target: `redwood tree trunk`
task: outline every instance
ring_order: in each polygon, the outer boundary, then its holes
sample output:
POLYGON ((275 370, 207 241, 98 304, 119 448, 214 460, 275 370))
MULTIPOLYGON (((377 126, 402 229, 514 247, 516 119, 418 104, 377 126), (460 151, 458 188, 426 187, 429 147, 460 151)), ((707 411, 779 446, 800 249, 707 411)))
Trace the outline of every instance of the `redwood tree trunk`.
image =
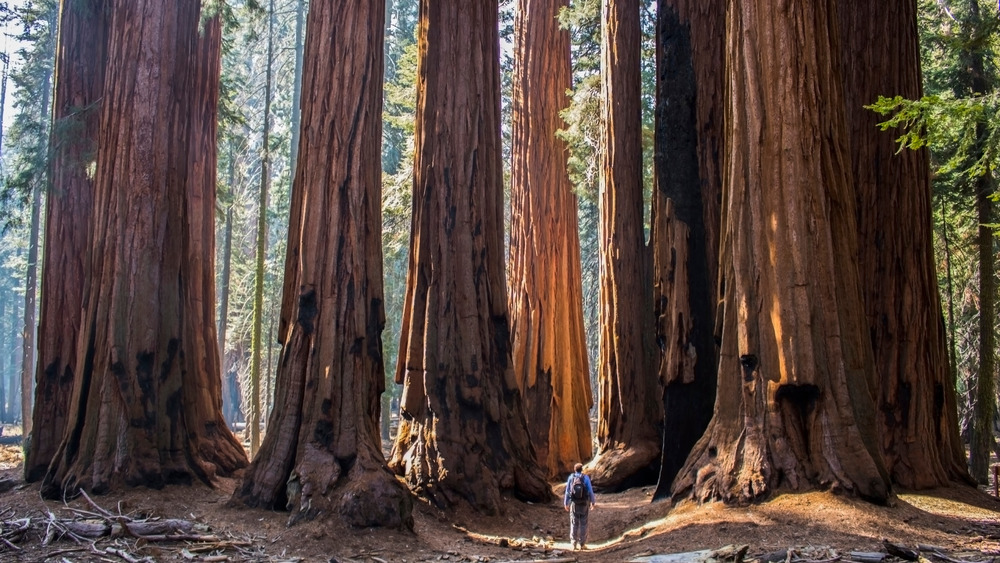
POLYGON ((95 154, 106 56, 106 39, 110 10, 107 0, 66 0, 60 13, 60 37, 57 54, 57 77, 54 101, 51 174, 52 186, 47 199, 45 245, 43 255, 38 348, 32 437, 25 452, 24 472, 26 481, 36 481, 44 476, 66 429, 70 397, 72 391, 84 293, 88 289, 85 284, 85 261, 93 202, 93 184, 87 170, 95 154))
POLYGON ((218 351, 214 323, 214 276, 215 130, 221 35, 217 18, 205 23, 199 34, 199 1, 138 0, 116 5, 112 15, 108 45, 108 61, 99 131, 93 231, 83 318, 76 362, 77 379, 70 404, 69 426, 42 486, 43 494, 51 498, 74 494, 80 488, 102 493, 120 484, 159 487, 168 483, 211 482, 216 475, 227 475, 246 464, 245 452, 222 420, 218 351))
POLYGON ((555 133, 565 125, 558 113, 569 104, 566 93, 572 85, 569 31, 558 29, 558 11, 568 5, 568 1, 520 0, 515 27, 516 36, 514 77, 510 265, 510 298, 514 372, 524 398, 530 437, 539 463, 545 467, 549 477, 564 476, 578 462, 589 460, 593 452, 589 413, 593 403, 583 322, 581 263, 576 200, 567 172, 567 147, 555 133))
POLYGON ((276 383, 277 395, 265 438, 237 494, 246 505, 291 509, 293 521, 333 511, 355 526, 413 526, 409 494, 389 470, 382 455, 378 421, 384 381, 381 334, 384 326, 381 239, 381 130, 384 4, 366 0, 312 1, 308 16, 303 74, 306 96, 302 104, 302 140, 293 191, 294 222, 289 227, 297 238, 298 260, 286 271, 283 292, 295 296, 294 302, 286 297, 281 315, 286 331, 276 383))
POLYGON ((702 436, 711 418, 716 389, 717 351, 714 339, 714 322, 717 242, 719 226, 718 202, 721 192, 721 162, 719 156, 722 102, 725 0, 660 0, 657 10, 657 92, 654 163, 656 179, 652 208, 653 290, 657 340, 660 348, 659 375, 663 390, 663 438, 659 477, 654 499, 669 496, 671 484, 697 440, 702 436))
MULTIPOLYGON (((977 238, 979 273, 979 365, 972 399, 973 407, 969 448, 969 463, 971 475, 980 485, 988 482, 990 458, 995 445, 994 424, 996 413, 996 345, 995 328, 996 318, 995 243, 991 226, 994 222, 993 203, 991 199, 995 192, 991 172, 985 172, 971 182, 972 196, 975 202, 979 227, 977 238)), ((961 65, 967 71, 959 82, 959 96, 978 96, 993 89, 987 74, 987 66, 982 47, 965 42, 959 57, 961 65)), ((984 28, 993 24, 982 17, 978 0, 967 0, 964 15, 960 23, 963 36, 969 38, 981 35, 984 28)), ((986 124, 979 124, 976 131, 977 140, 971 160, 981 159, 987 141, 986 124)))
POLYGON ((845 98, 850 129, 853 180, 858 194, 859 264, 868 322, 879 378, 877 404, 881 446, 887 469, 895 483, 910 489, 944 486, 953 478, 967 478, 964 450, 959 437, 954 382, 950 375, 932 243, 930 175, 927 151, 898 151, 893 135, 877 130, 878 115, 864 108, 880 95, 897 95, 916 100, 922 95, 915 0, 896 0, 884 2, 855 1, 839 10, 843 44, 845 98))
POLYGON ((661 446, 661 438, 656 423, 662 418, 661 389, 656 378, 651 291, 643 228, 643 203, 639 48, 640 44, 639 0, 605 0, 602 12, 602 113, 605 123, 600 216, 600 295, 598 452, 588 469, 595 487, 614 490, 629 485, 655 481, 661 446))
POLYGON ((528 438, 521 397, 512 366, 503 255, 503 194, 500 144, 500 86, 497 0, 421 0, 412 234, 396 381, 405 384, 401 405, 402 416, 390 466, 405 478, 412 489, 441 506, 452 505, 463 499, 477 509, 490 513, 500 510, 503 493, 533 501, 548 501, 552 496, 528 438))
POLYGON ((875 367, 868 336, 858 275, 855 194, 850 178, 842 80, 834 61, 840 56, 834 0, 773 5, 731 0, 728 7, 726 139, 721 263, 724 295, 717 401, 713 420, 674 482, 674 494, 743 503, 763 498, 780 487, 795 491, 817 487, 848 492, 878 502, 887 500, 891 490, 878 445, 873 395, 875 367))

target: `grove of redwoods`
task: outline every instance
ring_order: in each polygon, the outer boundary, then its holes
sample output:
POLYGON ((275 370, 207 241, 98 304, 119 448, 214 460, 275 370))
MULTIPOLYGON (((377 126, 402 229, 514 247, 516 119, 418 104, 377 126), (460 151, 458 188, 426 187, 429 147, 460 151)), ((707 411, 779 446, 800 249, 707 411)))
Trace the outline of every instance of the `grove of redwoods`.
POLYGON ((508 496, 539 503, 552 500, 551 483, 582 461, 600 491, 655 484, 654 497, 747 504, 781 491, 832 490, 882 504, 896 491, 986 482, 996 420, 994 175, 996 156, 998 5, 972 0, 763 2, 730 0, 127 0, 30 0, 0 5, 21 46, 9 75, 16 114, 5 130, 0 299, 0 421, 23 422, 26 478, 50 498, 239 477, 235 503, 290 511, 290 521, 334 514, 357 526, 411 527, 414 494, 446 509, 460 503, 494 514, 508 496))

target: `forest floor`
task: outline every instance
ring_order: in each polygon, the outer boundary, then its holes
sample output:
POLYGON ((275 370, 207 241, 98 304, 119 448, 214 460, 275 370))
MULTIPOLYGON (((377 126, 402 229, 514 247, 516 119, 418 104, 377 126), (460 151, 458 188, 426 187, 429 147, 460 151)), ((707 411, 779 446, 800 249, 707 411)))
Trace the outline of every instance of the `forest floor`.
MULTIPOLYGON (((590 540, 585 551, 572 551, 568 539, 568 516, 558 503, 528 504, 511 500, 501 516, 482 516, 463 509, 445 513, 420 500, 414 505, 415 531, 347 528, 335 519, 286 526, 288 513, 233 507, 228 502, 237 481, 223 478, 215 486, 169 487, 159 490, 139 488, 93 498, 93 505, 81 498, 66 503, 41 500, 38 485, 23 483, 19 446, 0 446, 0 482, 13 488, 0 491, 0 561, 130 561, 227 561, 365 563, 446 561, 451 562, 594 562, 641 561, 654 562, 739 561, 690 553, 732 546, 747 546, 745 561, 823 562, 865 560, 858 552, 868 552, 869 561, 904 561, 884 554, 883 539, 919 552, 929 562, 1000 562, 1000 501, 976 488, 958 487, 913 493, 900 491, 890 506, 880 506, 827 493, 781 494, 766 503, 736 509, 718 504, 671 506, 669 502, 650 503, 651 487, 597 496, 597 507, 590 515, 590 540), (107 521, 141 522, 156 518, 185 520, 199 524, 186 541, 123 536, 80 542, 53 534, 49 545, 42 545, 47 532, 59 528, 59 522, 77 521, 102 509, 111 514, 107 521), (686 554, 669 558, 665 554, 686 554)), ((561 498, 562 484, 553 484, 553 493, 561 498)))

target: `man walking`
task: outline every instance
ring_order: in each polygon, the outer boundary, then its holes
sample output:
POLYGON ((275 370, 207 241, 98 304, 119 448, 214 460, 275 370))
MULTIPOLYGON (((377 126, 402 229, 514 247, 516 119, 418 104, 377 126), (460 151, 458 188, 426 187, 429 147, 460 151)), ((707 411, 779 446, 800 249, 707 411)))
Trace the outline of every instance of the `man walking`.
POLYGON ((573 549, 586 549, 589 510, 596 506, 596 500, 589 476, 582 474, 583 464, 577 463, 567 481, 564 496, 564 507, 570 514, 570 533, 573 549))

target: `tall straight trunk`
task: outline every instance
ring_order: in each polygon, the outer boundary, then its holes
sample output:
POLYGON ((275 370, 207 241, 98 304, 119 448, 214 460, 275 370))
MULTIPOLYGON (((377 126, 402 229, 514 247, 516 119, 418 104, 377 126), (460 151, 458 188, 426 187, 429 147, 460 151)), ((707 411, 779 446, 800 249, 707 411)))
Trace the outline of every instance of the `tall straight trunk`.
POLYGON ((121 485, 160 487, 168 483, 212 482, 216 475, 228 475, 248 463, 242 448, 222 420, 218 352, 214 321, 214 237, 216 108, 219 84, 221 33, 218 18, 205 22, 199 34, 199 1, 137 0, 114 7, 108 38, 108 60, 99 128, 92 239, 84 308, 67 431, 43 481, 42 492, 49 499, 75 494, 80 488, 100 493, 121 485))
POLYGON ((503 195, 500 138, 500 74, 497 0, 421 0, 420 12, 413 207, 408 274, 395 382, 405 384, 401 401, 401 420, 389 465, 417 492, 442 507, 465 500, 476 509, 493 514, 501 509, 503 493, 533 501, 550 500, 551 492, 537 463, 528 436, 522 401, 512 367, 503 254, 503 195))
POLYGON ((9 394, 8 401, 9 409, 8 414, 12 423, 20 420, 21 413, 20 392, 20 371, 18 367, 19 350, 21 341, 21 332, 19 322, 20 318, 16 296, 12 296, 10 316, 9 348, 8 384, 9 394))
MULTIPOLYGON (((224 417, 230 424, 236 421, 239 410, 239 404, 233 404, 232 397, 239 395, 233 391, 233 378, 229 378, 229 365, 227 361, 226 348, 228 323, 231 271, 233 228, 233 206, 231 202, 227 207, 224 228, 224 244, 222 256, 222 264, 219 313, 218 324, 219 355, 220 361, 220 375, 222 379, 223 395, 223 409, 224 417)), ((233 186, 234 172, 232 162, 232 154, 230 154, 229 186, 233 186)))
MULTIPOLYGON (((979 259, 979 333, 979 368, 975 386, 972 419, 972 429, 969 448, 970 454, 970 470, 973 478, 980 484, 988 484, 990 459, 995 444, 994 423, 996 416, 996 338, 994 333, 996 320, 996 297, 994 236, 991 225, 995 222, 992 197, 994 190, 989 174, 984 174, 975 181, 977 216, 979 224, 977 240, 979 259)), ((980 139, 985 138, 985 126, 980 126, 980 139)))
POLYGON ((24 472, 26 481, 35 481, 43 477, 65 432, 70 398, 75 377, 75 362, 86 283, 85 270, 90 223, 93 207, 93 182, 87 171, 95 154, 106 56, 106 38, 111 7, 106 0, 68 0, 63 2, 60 17, 60 37, 57 49, 57 82, 54 101, 51 174, 52 184, 47 201, 45 245, 43 254, 42 283, 38 337, 39 342, 32 438, 25 453, 24 472))
MULTIPOLYGON (((995 325, 996 295, 994 238, 990 227, 994 222, 993 203, 991 199, 995 190, 991 174, 987 172, 974 179, 971 186, 975 202, 979 227, 977 242, 979 257, 979 367, 972 400, 973 408, 969 449, 969 464, 972 477, 982 485, 988 482, 990 457, 995 441, 993 428, 996 415, 996 347, 995 325)), ((972 39, 983 33, 981 28, 993 24, 984 20, 977 0, 967 0, 965 18, 960 22, 966 41, 959 56, 962 68, 967 69, 959 83, 959 96, 979 96, 994 89, 987 75, 987 64, 982 45, 972 39)), ((984 123, 977 126, 977 141, 971 159, 976 160, 981 158, 985 149, 987 132, 984 123)))
POLYGON ((725 0, 660 0, 657 9, 657 84, 654 168, 656 180, 652 206, 653 292, 657 340, 659 344, 659 377, 663 386, 663 438, 658 481, 654 500, 669 496, 671 484, 697 440, 702 436, 711 419, 716 387, 717 351, 714 336, 715 285, 718 267, 716 260, 719 225, 718 204, 722 189, 720 156, 722 96, 725 0))
POLYGON ((967 476, 963 446, 959 437, 954 382, 951 378, 932 246, 930 171, 927 150, 898 152, 893 136, 879 131, 877 114, 864 108, 880 95, 897 95, 916 100, 922 95, 915 0, 874 2, 858 1, 843 5, 839 11, 847 118, 851 132, 852 175, 857 195, 859 242, 859 269, 878 377, 877 405, 882 454, 893 482, 910 489, 944 486, 952 479, 967 476))
MULTIPOLYGON (((39 245, 39 237, 41 226, 41 211, 43 203, 43 190, 48 191, 51 169, 46 165, 45 173, 33 179, 32 184, 31 207, 28 240, 28 250, 25 280, 25 298, 21 368, 22 436, 30 436, 32 429, 32 416, 34 369, 36 352, 35 348, 37 303, 36 303, 39 245)), ((47 74, 41 81, 39 122, 44 124, 45 136, 49 137, 51 113, 50 103, 53 75, 52 69, 47 67, 47 74)), ((49 35, 46 40, 54 52, 57 28, 57 13, 48 14, 49 35)), ((49 141, 47 137, 40 142, 42 146, 47 146, 49 141)))
POLYGON ((3 123, 4 110, 6 102, 7 84, 9 69, 9 64, 10 60, 9 53, 5 51, 0 57, 0 61, 2 61, 3 65, 2 73, 0 73, 0 159, 2 159, 3 137, 4 130, 3 123))
POLYGON ((602 12, 602 116, 605 124, 603 145, 600 205, 600 298, 598 452, 587 468, 596 487, 613 490, 629 485, 654 482, 661 449, 661 438, 655 421, 662 419, 661 388, 656 377, 650 276, 644 236, 640 88, 640 27, 639 0, 604 0, 602 12))
MULTIPOLYGON (((0 423, 10 422, 12 419, 8 417, 9 412, 14 409, 12 406, 8 409, 8 395, 13 395, 13 391, 9 387, 4 377, 5 369, 4 355, 0 353, 0 423)), ((6 319, 6 306, 8 299, 8 293, 5 291, 0 291, 0 349, 4 348, 6 344, 5 332, 3 330, 3 323, 2 319, 6 319)))
POLYGON ((515 64, 514 75, 510 261, 509 291, 514 373, 525 401, 529 435, 539 463, 546 468, 549 478, 567 474, 576 463, 589 460, 593 451, 589 414, 593 404, 582 312, 582 284, 577 205, 567 171, 567 147, 555 133, 566 126, 558 113, 569 104, 566 94, 572 84, 569 31, 558 29, 558 13, 569 1, 520 0, 515 25, 515 64))
POLYGON ((300 139, 302 78, 304 43, 303 39, 306 7, 306 0, 296 0, 295 48, 295 64, 293 78, 293 89, 292 100, 290 158, 291 176, 294 179, 297 164, 300 139))
POLYGON ((264 286, 266 247, 268 235, 267 209, 270 178, 270 118, 272 98, 271 90, 273 62, 274 14, 274 1, 271 0, 268 12, 268 39, 265 81, 265 99, 262 138, 261 171, 258 205, 254 298, 251 341, 250 402, 249 433, 251 455, 255 455, 260 445, 261 397, 260 383, 261 373, 261 357, 263 350, 264 286))
POLYGON ((329 1, 313 0, 310 8, 304 60, 303 138, 292 197, 297 259, 285 274, 283 293, 296 296, 281 313, 286 331, 278 373, 276 402, 261 449, 237 494, 246 505, 291 509, 291 522, 333 512, 358 527, 385 526, 412 528, 412 500, 389 470, 382 455, 378 426, 379 397, 385 387, 381 335, 384 325, 381 238, 381 131, 384 5, 366 0, 329 1))
POLYGON ((727 101, 721 273, 724 296, 717 398, 713 420, 674 481, 674 495, 741 503, 762 499, 779 488, 795 491, 819 488, 841 491, 882 503, 890 497, 890 486, 879 449, 873 397, 875 368, 865 320, 857 264, 856 197, 849 174, 848 134, 841 76, 836 62, 840 53, 835 0, 787 4, 780 10, 770 5, 730 0, 727 19, 727 101))

